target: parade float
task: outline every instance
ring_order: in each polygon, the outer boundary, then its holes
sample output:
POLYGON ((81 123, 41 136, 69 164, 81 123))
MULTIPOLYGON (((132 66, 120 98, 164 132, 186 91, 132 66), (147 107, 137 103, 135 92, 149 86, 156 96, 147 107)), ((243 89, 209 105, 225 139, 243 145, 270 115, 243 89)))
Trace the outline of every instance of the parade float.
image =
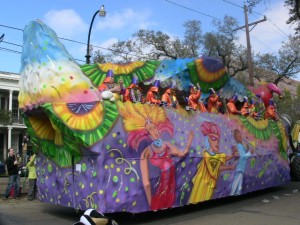
POLYGON ((54 31, 40 21, 32 21, 24 28, 24 38, 20 84, 19 103, 36 154, 38 199, 43 202, 60 205, 82 210, 93 208, 104 213, 119 212, 137 213, 167 209, 230 196, 240 195, 285 184, 290 181, 290 172, 288 158, 289 148, 285 125, 281 120, 254 118, 250 116, 208 112, 192 109, 188 105, 189 97, 183 95, 189 92, 191 85, 198 86, 202 93, 200 101, 204 104, 212 89, 224 102, 235 95, 241 103, 246 97, 250 99, 261 98, 260 93, 254 93, 235 79, 230 77, 220 60, 206 56, 188 59, 136 62, 121 64, 108 63, 100 64, 78 65, 58 39, 54 31), (159 80, 160 95, 175 82, 179 104, 175 107, 164 104, 148 104, 146 94, 153 86, 159 80), (108 74, 113 75, 115 84, 121 84, 125 89, 134 84, 139 84, 139 91, 127 101, 112 92, 101 92, 100 87, 106 81, 108 74))

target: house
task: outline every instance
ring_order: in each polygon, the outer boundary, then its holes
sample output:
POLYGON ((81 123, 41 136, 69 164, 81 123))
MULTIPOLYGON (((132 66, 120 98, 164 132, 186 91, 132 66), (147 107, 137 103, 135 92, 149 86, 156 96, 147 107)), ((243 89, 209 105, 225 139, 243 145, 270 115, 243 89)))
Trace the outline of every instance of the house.
POLYGON ((6 113, 10 112, 11 114, 12 123, 7 125, 0 120, 0 161, 5 161, 7 157, 8 153, 8 148, 13 147, 16 153, 22 153, 22 146, 23 136, 27 134, 27 129, 24 123, 21 115, 21 111, 19 110, 18 103, 19 85, 20 75, 15 73, 4 72, 0 71, 0 109, 2 113, 6 113))

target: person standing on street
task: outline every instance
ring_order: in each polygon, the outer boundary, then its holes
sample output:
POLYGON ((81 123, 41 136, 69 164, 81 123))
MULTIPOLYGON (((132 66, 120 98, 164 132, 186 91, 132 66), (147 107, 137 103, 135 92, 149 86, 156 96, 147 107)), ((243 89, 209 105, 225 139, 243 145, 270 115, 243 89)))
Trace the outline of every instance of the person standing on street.
POLYGON ((31 156, 30 157, 28 163, 27 162, 26 166, 29 172, 28 176, 29 184, 29 188, 28 195, 27 197, 29 201, 31 201, 35 198, 36 182, 37 178, 36 169, 35 160, 36 156, 35 154, 31 156))
POLYGON ((14 196, 16 199, 20 199, 20 192, 19 177, 18 173, 19 169, 19 163, 16 158, 14 153, 14 149, 10 147, 9 151, 9 155, 6 161, 7 169, 9 177, 8 184, 5 192, 3 196, 3 200, 7 200, 9 196, 11 189, 13 186, 14 184, 14 196))

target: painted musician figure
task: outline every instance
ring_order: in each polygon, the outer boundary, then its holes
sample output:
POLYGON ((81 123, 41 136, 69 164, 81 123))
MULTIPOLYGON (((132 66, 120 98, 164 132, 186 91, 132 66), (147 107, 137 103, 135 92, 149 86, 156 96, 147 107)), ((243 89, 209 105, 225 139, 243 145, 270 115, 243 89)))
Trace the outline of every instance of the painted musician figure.
POLYGON ((204 104, 200 101, 201 95, 201 89, 199 85, 200 84, 197 84, 198 90, 192 83, 190 86, 190 94, 188 98, 188 104, 189 108, 193 109, 194 110, 200 110, 202 112, 207 112, 207 110, 204 104))
POLYGON ((276 121, 280 120, 279 119, 279 117, 276 111, 276 107, 274 102, 273 99, 270 99, 269 104, 266 109, 264 119, 272 119, 276 121))
POLYGON ((123 91, 123 102, 130 101, 134 103, 141 102, 142 102, 142 94, 141 89, 138 84, 138 78, 135 74, 132 79, 132 83, 123 91))
POLYGON ((238 98, 237 94, 235 94, 228 100, 227 107, 227 112, 228 114, 237 115, 241 115, 241 111, 237 110, 236 105, 235 105, 238 99, 238 98))
POLYGON ((146 98, 146 103, 153 104, 161 105, 159 104, 161 104, 161 100, 159 98, 159 92, 160 82, 159 80, 155 80, 152 87, 151 86, 147 93, 146 98))
POLYGON ((218 109, 219 104, 219 100, 220 98, 219 94, 217 94, 213 88, 210 88, 209 91, 210 94, 208 100, 207 108, 208 112, 217 113, 219 112, 219 107, 218 109))
POLYGON ((175 108, 175 109, 179 107, 178 101, 176 97, 176 91, 175 93, 176 84, 177 83, 173 82, 172 83, 168 89, 166 90, 162 96, 162 104, 167 107, 171 108, 171 107, 175 108))

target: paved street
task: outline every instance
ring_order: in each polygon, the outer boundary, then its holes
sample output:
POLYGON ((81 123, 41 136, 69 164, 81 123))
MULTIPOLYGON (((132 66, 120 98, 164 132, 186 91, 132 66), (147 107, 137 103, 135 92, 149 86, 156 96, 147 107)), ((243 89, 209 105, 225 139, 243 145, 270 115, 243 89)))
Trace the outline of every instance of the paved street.
MULTIPOLYGON (((300 182, 292 182, 287 185, 250 194, 246 196, 235 198, 228 198, 221 200, 217 200, 192 206, 154 213, 133 214, 121 213, 110 215, 121 225, 200 225, 218 225, 223 224, 238 225, 242 224, 251 225, 300 225, 300 215, 299 211, 300 201, 300 182)), ((71 225, 78 220, 82 212, 77 212, 73 209, 59 206, 42 203, 36 200, 31 202, 26 199, 26 195, 23 195, 21 200, 10 199, 6 201, 0 200, 0 224, 3 225, 60 225, 71 225)))

